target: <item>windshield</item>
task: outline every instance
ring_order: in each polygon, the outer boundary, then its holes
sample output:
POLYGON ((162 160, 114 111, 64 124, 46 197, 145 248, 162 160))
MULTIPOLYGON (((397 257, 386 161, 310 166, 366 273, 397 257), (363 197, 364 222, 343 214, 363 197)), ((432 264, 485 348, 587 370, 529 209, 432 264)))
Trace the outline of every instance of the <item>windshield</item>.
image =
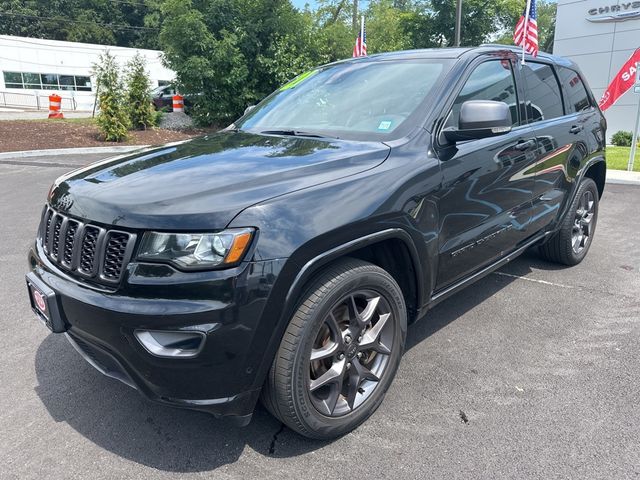
POLYGON ((427 101, 429 93, 437 82, 449 68, 451 60, 436 60, 413 59, 407 60, 346 62, 319 68, 305 73, 286 84, 263 101, 239 122, 235 126, 241 129, 256 132, 268 132, 287 131, 363 140, 386 139, 399 136, 403 126, 415 126, 416 118, 424 111, 420 107, 427 101))

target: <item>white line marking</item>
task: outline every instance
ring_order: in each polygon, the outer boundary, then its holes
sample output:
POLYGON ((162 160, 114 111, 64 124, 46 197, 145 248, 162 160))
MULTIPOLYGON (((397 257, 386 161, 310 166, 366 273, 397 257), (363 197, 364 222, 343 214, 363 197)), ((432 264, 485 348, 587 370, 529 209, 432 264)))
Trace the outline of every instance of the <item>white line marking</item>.
POLYGON ((546 285, 558 287, 572 289, 576 287, 555 283, 531 278, 523 276, 515 275, 503 272, 493 272, 493 274, 498 275, 515 278, 546 285))

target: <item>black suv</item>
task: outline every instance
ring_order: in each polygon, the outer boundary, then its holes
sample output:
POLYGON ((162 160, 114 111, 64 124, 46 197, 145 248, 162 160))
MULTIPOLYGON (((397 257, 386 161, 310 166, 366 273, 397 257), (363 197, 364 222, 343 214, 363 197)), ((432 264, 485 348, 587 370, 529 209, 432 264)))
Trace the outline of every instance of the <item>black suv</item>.
POLYGON ((405 51, 343 61, 314 69, 289 82, 220 133, 96 163, 59 178, 50 190, 36 242, 29 254, 28 286, 32 308, 53 332, 64 333, 80 354, 98 370, 135 388, 152 400, 248 422, 260 396, 267 408, 293 430, 313 438, 332 438, 354 429, 377 409, 393 379, 403 352, 407 325, 424 316, 430 307, 535 246, 546 259, 572 266, 584 259, 592 241, 605 180, 605 120, 575 63, 545 54, 520 62, 516 48, 495 45, 476 48, 405 51))

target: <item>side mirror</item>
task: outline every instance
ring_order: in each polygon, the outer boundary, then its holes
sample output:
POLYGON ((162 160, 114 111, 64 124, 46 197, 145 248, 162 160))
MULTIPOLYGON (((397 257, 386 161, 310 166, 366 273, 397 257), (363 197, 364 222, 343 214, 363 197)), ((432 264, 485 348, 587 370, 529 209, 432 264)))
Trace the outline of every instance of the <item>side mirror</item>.
POLYGON ((444 129, 443 133, 446 139, 451 142, 485 138, 510 133, 512 126, 511 112, 509 106, 504 102, 485 100, 471 100, 463 103, 461 107, 459 118, 459 128, 451 127, 444 129))
POLYGON ((246 108, 244 111, 244 115, 246 115, 252 111, 256 106, 257 105, 251 105, 247 107, 246 108))

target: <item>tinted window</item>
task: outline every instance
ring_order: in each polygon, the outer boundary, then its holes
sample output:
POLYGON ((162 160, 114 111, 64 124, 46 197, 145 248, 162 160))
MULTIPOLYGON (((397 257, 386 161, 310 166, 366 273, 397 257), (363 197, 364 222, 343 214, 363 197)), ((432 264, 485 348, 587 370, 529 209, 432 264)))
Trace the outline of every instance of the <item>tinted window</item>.
POLYGON ((72 76, 64 75, 60 75, 59 77, 60 89, 65 90, 74 90, 75 88, 74 77, 72 76))
POLYGON ((558 70, 558 74, 566 93, 569 113, 578 112, 592 107, 591 102, 585 86, 580 76, 573 70, 561 67, 558 70))
POLYGON ((423 117, 424 104, 435 101, 429 94, 436 83, 446 71, 451 62, 447 59, 437 60, 411 59, 407 60, 369 61, 350 61, 322 67, 306 72, 286 84, 262 102, 236 125, 242 129, 261 131, 270 130, 297 130, 359 140, 366 140, 383 136, 398 135, 397 131, 403 124, 416 126, 416 120, 423 117))
POLYGON ((3 72, 6 88, 23 88, 37 90, 47 89, 48 90, 68 90, 91 91, 91 79, 87 76, 59 75, 55 74, 44 74, 28 72, 3 72))
POLYGON ((446 123, 447 128, 448 126, 458 127, 459 115, 462 104, 466 101, 471 100, 491 100, 504 102, 510 106, 513 126, 518 124, 517 106, 517 98, 515 85, 511 63, 507 60, 494 60, 485 62, 476 67, 469 77, 454 103, 451 113, 446 123))
POLYGON ((529 62, 522 67, 522 72, 525 79, 525 83, 527 90, 527 110, 529 122, 533 122, 552 119, 564 115, 562 99, 558 83, 552 68, 548 65, 533 62, 529 62))
POLYGON ((31 73, 24 73, 22 74, 24 83, 26 86, 26 88, 40 89, 41 87, 41 81, 40 76, 39 74, 31 73))
POLYGON ((58 75, 54 74, 41 74, 41 78, 43 86, 46 89, 57 89, 58 87, 58 75))
POLYGON ((7 88, 22 88, 22 77, 21 73, 17 72, 3 72, 5 84, 7 88))
POLYGON ((91 81, 90 77, 86 76, 75 76, 76 89, 80 91, 91 91, 91 81))

